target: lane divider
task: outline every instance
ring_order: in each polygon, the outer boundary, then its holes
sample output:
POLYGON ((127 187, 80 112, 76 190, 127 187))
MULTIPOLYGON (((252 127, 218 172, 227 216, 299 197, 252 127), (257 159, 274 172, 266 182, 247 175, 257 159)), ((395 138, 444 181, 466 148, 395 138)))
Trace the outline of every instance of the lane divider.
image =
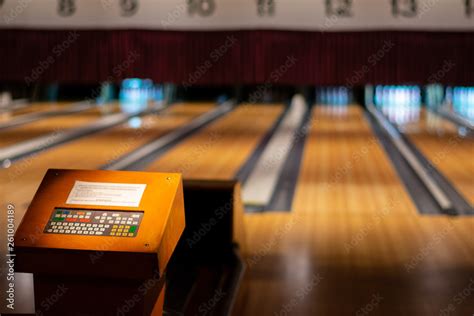
POLYGON ((393 143, 426 187, 443 211, 449 214, 453 212, 454 207, 451 201, 446 194, 423 166, 416 156, 410 149, 394 126, 370 103, 367 106, 368 111, 374 116, 377 121, 389 135, 393 143))
POLYGON ((304 98, 300 95, 294 96, 289 109, 271 139, 258 159, 252 171, 243 185, 242 194, 244 204, 251 209, 264 209, 270 202, 274 193, 286 162, 293 146, 294 138, 303 122, 308 108, 304 98))
POLYGON ((474 133, 474 124, 470 121, 456 113, 451 110, 445 105, 440 108, 441 109, 434 110, 435 113, 447 119, 460 127, 462 127, 468 129, 470 133, 474 133))

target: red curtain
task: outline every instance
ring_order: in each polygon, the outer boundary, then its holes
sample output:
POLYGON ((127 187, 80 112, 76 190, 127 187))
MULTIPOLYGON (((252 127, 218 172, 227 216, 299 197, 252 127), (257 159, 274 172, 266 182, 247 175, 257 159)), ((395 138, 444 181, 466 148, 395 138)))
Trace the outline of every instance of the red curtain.
POLYGON ((56 81, 72 83, 94 83, 108 79, 117 80, 128 77, 147 77, 159 82, 170 82, 191 84, 251 84, 268 82, 272 84, 337 84, 356 85, 368 83, 396 84, 405 83, 425 83, 433 81, 449 84, 474 84, 474 32, 419 32, 397 31, 363 32, 311 32, 289 31, 227 31, 205 32, 132 30, 95 31, 43 30, 0 30, 0 80, 31 83, 56 81))

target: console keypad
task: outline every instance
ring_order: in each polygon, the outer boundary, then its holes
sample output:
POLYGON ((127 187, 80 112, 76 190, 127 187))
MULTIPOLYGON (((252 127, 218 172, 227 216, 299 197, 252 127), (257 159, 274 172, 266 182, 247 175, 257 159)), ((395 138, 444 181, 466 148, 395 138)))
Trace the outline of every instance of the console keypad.
POLYGON ((98 210, 85 210, 56 208, 53 212, 43 233, 56 234, 98 236, 133 237, 137 235, 140 224, 143 217, 143 212, 131 211, 133 212, 98 210))

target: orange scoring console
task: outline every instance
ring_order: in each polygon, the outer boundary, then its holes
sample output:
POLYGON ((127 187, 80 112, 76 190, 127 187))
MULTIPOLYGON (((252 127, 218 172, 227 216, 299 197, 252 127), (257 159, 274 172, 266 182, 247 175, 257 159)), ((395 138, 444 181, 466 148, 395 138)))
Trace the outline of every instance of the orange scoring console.
POLYGON ((165 290, 165 275, 166 267, 184 229, 185 222, 182 181, 180 174, 136 172, 72 170, 53 170, 47 172, 15 235, 17 262, 16 271, 34 273, 35 305, 39 306, 60 288, 63 296, 43 314, 47 315, 162 315, 165 290))

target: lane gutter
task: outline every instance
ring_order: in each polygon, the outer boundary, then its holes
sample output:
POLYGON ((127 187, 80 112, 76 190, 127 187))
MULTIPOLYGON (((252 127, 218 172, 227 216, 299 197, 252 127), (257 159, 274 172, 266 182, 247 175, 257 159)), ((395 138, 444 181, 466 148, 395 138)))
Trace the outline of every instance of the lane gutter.
MULTIPOLYGON (((435 179, 430 174, 427 169, 412 150, 400 133, 372 104, 367 104, 367 110, 388 136, 391 142, 413 171, 417 176, 441 210, 441 213, 448 215, 458 215, 458 211, 455 208, 450 198, 435 179)), ((417 205, 422 214, 431 213, 433 212, 429 210, 427 211, 425 206, 420 204, 420 195, 412 196, 414 201, 417 205)), ((413 184, 408 181, 408 183, 401 173, 401 177, 407 186, 409 192, 412 194, 413 184)), ((399 172, 399 169, 400 163, 396 164, 396 168, 399 172)), ((388 156, 392 158, 389 152, 387 152, 388 156)), ((380 133, 375 132, 378 137, 380 133)))

